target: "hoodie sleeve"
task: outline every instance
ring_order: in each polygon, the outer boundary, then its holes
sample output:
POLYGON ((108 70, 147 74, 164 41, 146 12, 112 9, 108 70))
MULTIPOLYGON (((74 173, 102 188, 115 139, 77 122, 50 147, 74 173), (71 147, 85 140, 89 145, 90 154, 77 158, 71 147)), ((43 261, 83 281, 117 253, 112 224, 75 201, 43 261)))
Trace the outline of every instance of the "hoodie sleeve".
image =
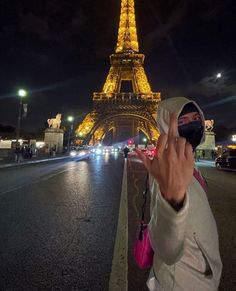
POLYGON ((151 211, 151 219, 149 225, 150 236, 152 245, 154 252, 158 254, 162 261, 169 265, 176 263, 181 258, 183 254, 186 222, 188 214, 189 205, 189 201, 188 192, 186 194, 183 206, 179 211, 174 210, 174 209, 163 197, 156 182, 154 181, 150 189, 152 196, 156 198, 153 199, 153 203, 151 211))

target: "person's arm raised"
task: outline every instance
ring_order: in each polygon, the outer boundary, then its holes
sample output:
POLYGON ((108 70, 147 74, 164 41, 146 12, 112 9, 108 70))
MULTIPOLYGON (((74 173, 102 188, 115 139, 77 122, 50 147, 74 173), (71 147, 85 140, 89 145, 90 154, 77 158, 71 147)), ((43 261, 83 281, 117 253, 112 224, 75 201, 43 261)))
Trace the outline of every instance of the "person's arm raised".
POLYGON ((157 181, 157 184, 149 190, 156 192, 152 194, 159 196, 158 202, 153 209, 149 225, 151 241, 154 249, 165 263, 171 265, 178 261, 182 256, 184 248, 185 232, 186 223, 188 215, 189 203, 187 189, 191 181, 193 174, 194 160, 191 145, 187 143, 185 139, 177 136, 177 116, 173 113, 170 120, 170 128, 168 134, 163 134, 159 137, 157 147, 157 154, 152 161, 139 150, 138 153, 146 168, 157 181))
POLYGON ((153 176, 157 181, 159 185, 160 190, 165 200, 169 201, 171 205, 180 204, 183 202, 185 196, 186 190, 191 181, 193 175, 194 163, 194 157, 191 145, 187 142, 185 138, 179 137, 178 138, 177 116, 174 112, 170 117, 170 125, 168 135, 164 134, 160 135, 157 146, 157 157, 156 155, 152 161, 144 154, 140 151, 136 151, 143 162, 146 168, 153 176))

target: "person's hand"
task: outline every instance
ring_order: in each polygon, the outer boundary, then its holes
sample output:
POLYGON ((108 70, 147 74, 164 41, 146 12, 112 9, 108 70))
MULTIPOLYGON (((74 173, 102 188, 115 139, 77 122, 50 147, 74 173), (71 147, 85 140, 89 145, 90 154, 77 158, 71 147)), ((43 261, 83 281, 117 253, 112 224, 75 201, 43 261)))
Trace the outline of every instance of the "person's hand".
POLYGON ((177 133, 178 131, 177 115, 174 112, 170 117, 170 125, 168 134, 161 134, 158 140, 157 147, 157 153, 155 157, 151 160, 143 153, 141 151, 137 150, 138 155, 143 162, 146 168, 158 182, 161 192, 164 198, 168 201, 178 204, 182 202, 185 196, 186 190, 191 181, 193 175, 194 163, 194 157, 192 147, 186 140, 185 138, 179 137, 177 133))

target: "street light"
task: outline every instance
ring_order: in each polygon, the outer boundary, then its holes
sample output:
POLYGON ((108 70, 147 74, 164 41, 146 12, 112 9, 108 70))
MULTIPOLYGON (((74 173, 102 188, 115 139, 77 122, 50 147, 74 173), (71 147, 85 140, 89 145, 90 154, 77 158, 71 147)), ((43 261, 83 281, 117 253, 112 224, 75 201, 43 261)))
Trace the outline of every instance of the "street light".
POLYGON ((22 106, 23 104, 22 99, 26 97, 27 95, 27 91, 23 89, 19 89, 17 93, 18 97, 19 95, 20 101, 19 107, 18 118, 17 126, 16 137, 16 142, 18 143, 20 133, 20 129, 22 114, 22 106))
POLYGON ((67 119, 68 122, 71 123, 70 128, 68 134, 68 147, 67 145, 68 149, 68 152, 70 152, 70 144, 71 134, 73 130, 73 125, 74 117, 72 116, 68 116, 67 119))
POLYGON ((147 148, 147 138, 145 137, 144 136, 143 141, 145 145, 145 148, 147 148))

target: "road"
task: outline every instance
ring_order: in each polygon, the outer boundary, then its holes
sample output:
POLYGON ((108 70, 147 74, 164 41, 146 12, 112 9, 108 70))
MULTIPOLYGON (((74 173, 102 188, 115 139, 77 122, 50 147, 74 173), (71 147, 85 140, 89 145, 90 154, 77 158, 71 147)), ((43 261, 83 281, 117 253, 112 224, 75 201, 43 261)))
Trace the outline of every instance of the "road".
POLYGON ((225 171, 221 170, 221 171, 214 169, 216 168, 207 162, 199 163, 199 167, 207 181, 209 190, 208 195, 209 201, 217 223, 219 236, 220 246, 220 251, 222 259, 223 265, 223 270, 221 282, 219 290, 222 291, 231 291, 236 290, 236 218, 236 172, 225 171))
MULTIPOLYGON (((24 166, 0 169, 0 290, 77 290, 102 291, 109 290, 109 286, 115 242, 118 223, 124 161, 122 156, 105 155, 78 161, 68 159, 24 166)), ((209 188, 208 198, 218 226, 220 242, 220 249, 224 268, 219 291, 234 291, 236 284, 236 184, 236 172, 217 171, 211 163, 203 162, 198 165, 207 180, 209 188)), ((142 271, 136 267, 133 258, 133 247, 136 230, 140 217, 140 209, 142 202, 141 194, 144 187, 146 173, 141 163, 134 157, 130 157, 127 162, 128 176, 128 253, 128 291, 142 291, 147 290, 145 284, 148 274, 148 270, 142 271)), ((148 207, 146 215, 148 222, 148 207)))
POLYGON ((78 162, 69 160, 17 167, 0 170, 0 274, 0 290, 107 290, 110 276, 117 221, 118 217, 123 167, 123 160, 111 156, 107 158, 98 157, 78 162))

